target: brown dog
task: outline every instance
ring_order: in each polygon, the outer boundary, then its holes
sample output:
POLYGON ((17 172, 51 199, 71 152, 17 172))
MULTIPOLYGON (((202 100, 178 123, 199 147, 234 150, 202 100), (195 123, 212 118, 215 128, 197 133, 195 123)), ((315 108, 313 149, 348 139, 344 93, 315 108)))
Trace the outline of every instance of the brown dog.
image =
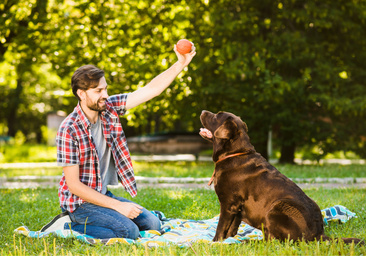
MULTIPOLYGON (((203 111, 200 118, 204 128, 200 130, 200 135, 213 143, 213 160, 216 164, 214 174, 210 182, 214 181, 214 188, 220 202, 220 216, 214 241, 222 240, 236 235, 239 226, 242 220, 251 226, 264 231, 265 239, 275 238, 283 241, 286 239, 311 241, 316 240, 330 240, 324 233, 323 217, 319 206, 310 198, 293 182, 266 161, 260 154, 256 152, 249 139, 247 126, 239 117, 227 112, 221 112, 214 114, 208 111, 203 111)), ((358 238, 343 238, 345 243, 365 243, 358 238)))

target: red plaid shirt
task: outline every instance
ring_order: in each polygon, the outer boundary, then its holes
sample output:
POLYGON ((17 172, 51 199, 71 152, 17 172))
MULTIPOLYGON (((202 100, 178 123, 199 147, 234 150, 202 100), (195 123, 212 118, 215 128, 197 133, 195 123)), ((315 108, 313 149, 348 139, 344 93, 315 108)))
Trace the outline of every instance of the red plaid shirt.
MULTIPOLYGON (((102 188, 99 161, 93 138, 91 136, 91 124, 78 104, 74 110, 62 123, 60 127, 56 138, 57 146, 57 162, 64 164, 72 164, 79 165, 79 177, 81 182, 101 193, 102 188)), ((111 150, 116 166, 119 180, 132 197, 136 196, 137 190, 133 169, 125 135, 119 120, 119 115, 123 115, 126 111, 126 102, 128 94, 120 94, 109 97, 106 102, 106 109, 100 116, 106 141, 111 150)), ((64 174, 63 173, 59 187, 59 199, 61 207, 67 211, 72 212, 81 204, 86 201, 71 193, 67 185, 64 174)))

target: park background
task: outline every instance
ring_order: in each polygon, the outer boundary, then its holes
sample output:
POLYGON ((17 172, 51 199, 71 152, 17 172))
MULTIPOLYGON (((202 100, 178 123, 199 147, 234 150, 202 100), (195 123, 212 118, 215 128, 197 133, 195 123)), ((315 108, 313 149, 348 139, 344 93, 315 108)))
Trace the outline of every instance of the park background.
POLYGON ((6 1, 0 4, 0 135, 4 136, 3 141, 13 137, 18 144, 47 142, 47 115, 52 112, 69 114, 78 103, 70 88, 71 76, 78 67, 85 64, 93 64, 105 70, 109 85, 109 94, 130 92, 147 84, 152 78, 165 70, 177 60, 172 46, 180 39, 186 38, 195 43, 197 54, 191 63, 164 93, 149 102, 130 110, 121 121, 128 137, 166 131, 198 131, 201 126, 199 116, 202 110, 231 112, 239 116, 247 123, 251 140, 258 152, 268 159, 268 133, 272 134, 274 148, 281 162, 293 162, 296 152, 305 151, 303 158, 320 159, 332 153, 339 157, 366 158, 366 117, 366 72, 365 1, 254 1, 249 0, 219 1, 62 1, 32 0, 27 1, 6 1))
MULTIPOLYGON (((20 176, 29 181, 31 176, 40 182, 51 177, 58 177, 52 182, 57 185, 62 170, 54 165, 48 166, 46 162, 54 163, 56 159, 56 147, 47 145, 51 131, 47 127, 47 118, 51 113, 64 116, 72 112, 77 102, 70 88, 71 75, 80 65, 93 64, 105 70, 110 95, 133 91, 147 84, 152 78, 165 70, 177 60, 172 46, 180 39, 186 38, 193 42, 198 52, 191 64, 185 69, 165 92, 147 103, 130 110, 121 119, 127 138, 144 135, 171 132, 198 132, 201 126, 199 116, 202 110, 231 112, 239 116, 247 123, 252 144, 264 157, 278 160, 277 168, 288 177, 310 183, 321 177, 325 183, 316 188, 306 188, 305 192, 317 202, 322 209, 338 204, 344 205, 360 217, 347 226, 336 225, 326 229, 326 234, 335 237, 353 237, 366 238, 366 228, 364 203, 366 190, 353 187, 356 183, 365 184, 366 170, 364 164, 324 164, 321 159, 341 158, 363 163, 366 156, 365 87, 366 75, 366 0, 280 0, 276 1, 232 0, 140 1, 18 0, 7 0, 0 3, 0 178, 15 181, 20 176), (349 187, 325 189, 326 179, 335 178, 351 179, 349 187), (313 165, 292 165, 296 159, 312 160, 313 165), (28 162, 40 162, 40 167, 34 167, 28 162)), ((38 188, 14 189, 0 188, 1 213, 0 218, 0 242, 1 254, 23 255, 68 253, 85 255, 118 254, 148 255, 149 251, 141 247, 118 245, 111 247, 91 247, 71 239, 50 238, 37 240, 14 236, 13 230, 23 224, 37 231, 59 211, 56 187, 48 188, 44 185, 38 188)), ((140 189, 136 201, 149 209, 161 210, 169 217, 192 219, 208 219, 220 213, 216 195, 212 190, 204 189, 180 190, 176 188, 161 188, 157 187, 140 189)), ((192 250, 175 247, 165 247, 154 252, 160 255, 190 255, 194 254, 241 255, 246 254, 297 255, 365 254, 365 248, 314 243, 299 245, 273 242, 224 247, 220 246, 193 245, 192 250)), ((215 165, 210 161, 134 161, 135 173, 141 177, 209 178, 215 165)), ((128 196, 120 188, 112 192, 120 196, 128 196)))

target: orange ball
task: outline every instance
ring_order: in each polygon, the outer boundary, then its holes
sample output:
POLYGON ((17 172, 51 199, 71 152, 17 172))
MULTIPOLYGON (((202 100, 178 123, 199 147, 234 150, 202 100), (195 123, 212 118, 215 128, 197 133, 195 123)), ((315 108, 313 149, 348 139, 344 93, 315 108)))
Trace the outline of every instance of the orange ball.
POLYGON ((190 52, 192 47, 192 43, 188 40, 186 39, 182 39, 178 41, 176 47, 178 52, 182 54, 186 54, 190 52))

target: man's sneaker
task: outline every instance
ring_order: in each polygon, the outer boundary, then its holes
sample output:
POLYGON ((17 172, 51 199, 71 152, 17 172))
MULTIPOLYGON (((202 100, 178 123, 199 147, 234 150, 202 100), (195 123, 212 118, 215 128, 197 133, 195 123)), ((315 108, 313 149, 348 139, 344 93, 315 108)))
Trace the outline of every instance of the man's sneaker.
POLYGON ((63 212, 52 219, 49 223, 42 227, 41 232, 47 232, 59 230, 63 230, 64 228, 64 224, 67 223, 71 222, 71 220, 68 213, 67 212, 63 212))

